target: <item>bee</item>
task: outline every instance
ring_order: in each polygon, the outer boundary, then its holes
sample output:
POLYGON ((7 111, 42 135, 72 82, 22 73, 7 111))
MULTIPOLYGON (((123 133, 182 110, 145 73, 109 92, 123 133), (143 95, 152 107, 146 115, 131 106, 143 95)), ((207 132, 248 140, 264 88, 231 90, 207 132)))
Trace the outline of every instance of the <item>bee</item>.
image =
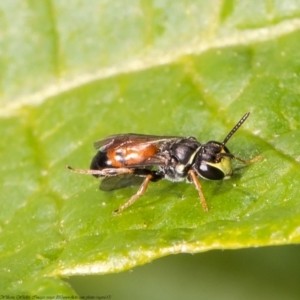
POLYGON ((190 183, 193 183, 199 195, 201 204, 205 212, 209 210, 198 177, 210 180, 218 180, 229 179, 233 174, 232 160, 234 159, 247 164, 257 159, 247 161, 237 157, 230 152, 226 145, 229 140, 247 119, 250 113, 248 111, 232 129, 222 142, 212 141, 202 144, 195 137, 166 136, 148 135, 131 133, 111 135, 94 143, 94 147, 98 151, 92 160, 89 170, 74 169, 68 165, 67 168, 76 173, 92 175, 103 179, 100 184, 100 189, 104 191, 109 191, 135 185, 140 185, 139 189, 129 200, 114 211, 114 214, 118 214, 131 205, 141 196, 145 193, 150 182, 156 182, 163 179, 175 182, 180 182, 185 180, 190 183))

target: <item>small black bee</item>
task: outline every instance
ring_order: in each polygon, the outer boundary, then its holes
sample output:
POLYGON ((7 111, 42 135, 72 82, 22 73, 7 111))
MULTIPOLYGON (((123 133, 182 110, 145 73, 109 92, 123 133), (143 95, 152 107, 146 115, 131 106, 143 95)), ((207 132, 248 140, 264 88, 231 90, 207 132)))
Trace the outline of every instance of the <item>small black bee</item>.
POLYGON ((100 185, 100 189, 106 191, 113 190, 139 184, 141 185, 136 194, 131 197, 127 202, 114 211, 115 214, 119 213, 132 204, 146 191, 150 181, 154 182, 164 179, 176 182, 186 180, 193 183, 198 191, 203 209, 207 211, 208 209, 198 176, 210 180, 219 180, 231 178, 233 171, 231 160, 236 159, 244 163, 249 163, 253 161, 247 161, 234 156, 225 145, 232 136, 240 127, 248 117, 250 113, 248 111, 233 128, 226 137, 223 142, 211 141, 203 145, 193 137, 165 136, 146 135, 133 133, 112 135, 105 138, 94 143, 94 147, 98 150, 91 163, 90 170, 86 170, 74 169, 68 166, 66 167, 76 173, 88 174, 98 177, 104 177, 100 185))

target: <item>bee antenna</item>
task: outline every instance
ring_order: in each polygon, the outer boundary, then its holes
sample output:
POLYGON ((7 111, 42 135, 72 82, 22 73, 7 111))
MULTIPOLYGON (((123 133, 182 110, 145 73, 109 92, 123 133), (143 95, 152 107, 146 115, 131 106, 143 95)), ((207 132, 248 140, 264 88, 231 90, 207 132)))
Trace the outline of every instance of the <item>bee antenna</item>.
POLYGON ((225 138, 223 142, 222 141, 222 146, 226 146, 225 145, 232 136, 241 126, 246 120, 250 114, 250 112, 249 112, 245 114, 233 128, 225 138))

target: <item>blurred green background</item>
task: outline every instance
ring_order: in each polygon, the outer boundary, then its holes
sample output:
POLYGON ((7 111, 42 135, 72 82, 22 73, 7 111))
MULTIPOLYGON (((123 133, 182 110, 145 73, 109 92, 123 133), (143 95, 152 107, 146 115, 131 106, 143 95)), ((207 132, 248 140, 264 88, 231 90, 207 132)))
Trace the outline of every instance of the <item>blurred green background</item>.
POLYGON ((229 251, 211 251, 194 255, 186 254, 171 256, 154 261, 150 264, 136 268, 129 272, 99 276, 71 277, 68 281, 81 296, 89 295, 111 296, 111 299, 173 299, 230 299, 234 300, 243 299, 298 299, 300 294, 299 280, 300 276, 299 259, 299 246, 286 246, 282 247, 270 247, 229 251))
POLYGON ((80 295, 102 296, 111 295, 112 299, 236 299, 299 299, 299 247, 300 237, 300 174, 299 170, 300 152, 300 80, 300 2, 296 0, 274 1, 134 0, 120 1, 98 0, 49 1, 27 0, 2 0, 0 4, 0 93, 0 175, 0 293, 10 295, 71 296, 80 295), (195 188, 184 183, 177 184, 165 181, 151 184, 145 196, 117 218, 110 213, 134 194, 135 188, 105 193, 98 190, 99 183, 94 178, 73 174, 65 170, 65 165, 87 169, 95 152, 91 143, 110 134, 132 132, 148 134, 195 136, 201 141, 222 140, 246 111, 251 111, 251 116, 229 142, 228 147, 235 155, 248 159, 262 153, 263 160, 246 167, 236 164, 237 171, 231 180, 222 182, 201 182, 210 209, 208 213, 203 212, 195 188))

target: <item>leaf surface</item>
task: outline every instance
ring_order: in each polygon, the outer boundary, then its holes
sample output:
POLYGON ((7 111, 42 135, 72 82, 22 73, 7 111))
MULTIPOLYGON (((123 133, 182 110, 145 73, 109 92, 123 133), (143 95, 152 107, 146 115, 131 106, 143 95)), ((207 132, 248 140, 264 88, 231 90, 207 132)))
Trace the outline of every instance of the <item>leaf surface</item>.
POLYGON ((2 134, 0 142, 1 193, 0 226, 1 277, 0 289, 16 293, 53 295, 58 294, 74 295, 72 289, 57 277, 78 274, 102 274, 126 270, 166 255, 184 252, 194 253, 215 249, 233 249, 257 246, 292 244, 300 242, 299 167, 300 154, 299 95, 299 69, 300 11, 293 1, 251 3, 247 1, 196 1, 186 0, 179 3, 146 1, 99 1, 95 2, 29 1, 2 1, 0 25, 3 33, 0 124, 2 134), (244 113, 249 111, 251 116, 228 143, 228 148, 237 156, 248 159, 261 154, 263 159, 246 167, 235 163, 236 172, 232 179, 220 182, 200 181, 210 209, 207 214, 202 210, 197 193, 192 185, 163 181, 151 184, 146 194, 118 217, 111 213, 137 191, 136 187, 109 192, 98 191, 99 182, 93 177, 74 174, 64 169, 65 165, 87 169, 95 152, 91 143, 111 134, 133 132, 148 134, 194 136, 204 143, 210 140, 222 140, 244 113))

